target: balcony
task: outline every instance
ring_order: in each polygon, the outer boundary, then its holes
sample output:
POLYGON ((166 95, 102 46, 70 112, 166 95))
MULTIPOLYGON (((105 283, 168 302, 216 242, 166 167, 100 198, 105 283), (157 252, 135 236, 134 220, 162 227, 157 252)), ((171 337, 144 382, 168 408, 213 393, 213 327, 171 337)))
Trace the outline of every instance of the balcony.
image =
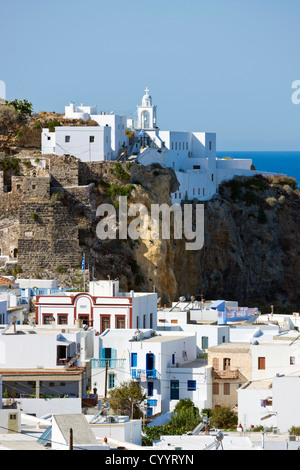
POLYGON ((131 371, 131 375, 132 379, 144 380, 153 379, 157 379, 158 377, 158 373, 156 369, 149 369, 143 370, 132 368, 131 371))
POLYGON ((214 369, 213 372, 213 378, 216 379, 224 379, 228 380, 233 379, 231 380, 238 379, 239 377, 239 371, 237 370, 228 370, 230 369, 224 370, 218 370, 214 369))
POLYGON ((107 364, 108 369, 124 369, 125 365, 125 359, 99 359, 93 358, 91 361, 91 365, 92 369, 98 368, 102 368, 105 369, 107 364))

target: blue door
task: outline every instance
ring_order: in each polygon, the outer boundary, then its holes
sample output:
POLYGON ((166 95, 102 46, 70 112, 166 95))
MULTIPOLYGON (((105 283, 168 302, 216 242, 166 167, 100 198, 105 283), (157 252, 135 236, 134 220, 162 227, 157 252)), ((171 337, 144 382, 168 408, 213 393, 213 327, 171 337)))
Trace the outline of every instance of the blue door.
POLYGON ((179 400, 179 381, 177 380, 171 380, 170 387, 170 399, 173 400, 179 400))
POLYGON ((146 356, 146 370, 148 371, 152 370, 151 371, 155 369, 155 357, 153 353, 148 353, 146 356))

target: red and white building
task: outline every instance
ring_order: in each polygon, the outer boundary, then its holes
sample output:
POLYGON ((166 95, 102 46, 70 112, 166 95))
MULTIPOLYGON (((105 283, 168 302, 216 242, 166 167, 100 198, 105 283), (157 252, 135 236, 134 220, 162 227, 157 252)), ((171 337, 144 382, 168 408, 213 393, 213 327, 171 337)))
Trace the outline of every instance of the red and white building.
POLYGON ((102 334, 106 329, 129 329, 148 328, 155 329, 157 325, 157 293, 137 293, 133 291, 126 293, 119 292, 119 280, 112 281, 96 281, 90 282, 89 293, 79 292, 65 292, 49 295, 36 296, 36 324, 52 324, 53 322, 57 324, 73 325, 78 323, 86 324, 102 334))

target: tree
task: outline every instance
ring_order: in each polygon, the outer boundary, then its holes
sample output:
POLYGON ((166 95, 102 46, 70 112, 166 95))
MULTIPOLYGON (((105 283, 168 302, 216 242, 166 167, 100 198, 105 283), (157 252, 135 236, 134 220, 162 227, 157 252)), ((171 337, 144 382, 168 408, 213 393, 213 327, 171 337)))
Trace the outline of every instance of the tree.
POLYGON ((213 409, 211 413, 210 420, 210 424, 214 427, 224 429, 232 428, 236 426, 238 423, 238 418, 236 414, 229 408, 225 407, 218 407, 214 409, 213 409))
POLYGON ((30 115, 31 116, 33 109, 32 103, 25 99, 23 100, 14 99, 16 100, 6 102, 8 103, 6 104, 15 108, 19 115, 23 116, 28 115, 30 115))
POLYGON ((111 406, 114 410, 122 415, 129 415, 132 420, 135 411, 139 408, 139 406, 142 402, 146 400, 147 396, 142 390, 137 382, 132 380, 128 382, 124 382, 119 386, 109 392, 109 402, 111 406))

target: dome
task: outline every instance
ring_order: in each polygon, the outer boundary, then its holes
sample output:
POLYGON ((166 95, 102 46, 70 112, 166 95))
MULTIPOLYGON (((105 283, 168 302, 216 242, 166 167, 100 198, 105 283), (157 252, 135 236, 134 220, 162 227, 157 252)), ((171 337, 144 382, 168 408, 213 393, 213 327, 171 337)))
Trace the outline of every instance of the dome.
POLYGON ((142 105, 145 106, 151 106, 152 104, 152 98, 150 94, 149 95, 149 91, 148 87, 146 87, 144 97, 143 95, 142 101, 142 105))

